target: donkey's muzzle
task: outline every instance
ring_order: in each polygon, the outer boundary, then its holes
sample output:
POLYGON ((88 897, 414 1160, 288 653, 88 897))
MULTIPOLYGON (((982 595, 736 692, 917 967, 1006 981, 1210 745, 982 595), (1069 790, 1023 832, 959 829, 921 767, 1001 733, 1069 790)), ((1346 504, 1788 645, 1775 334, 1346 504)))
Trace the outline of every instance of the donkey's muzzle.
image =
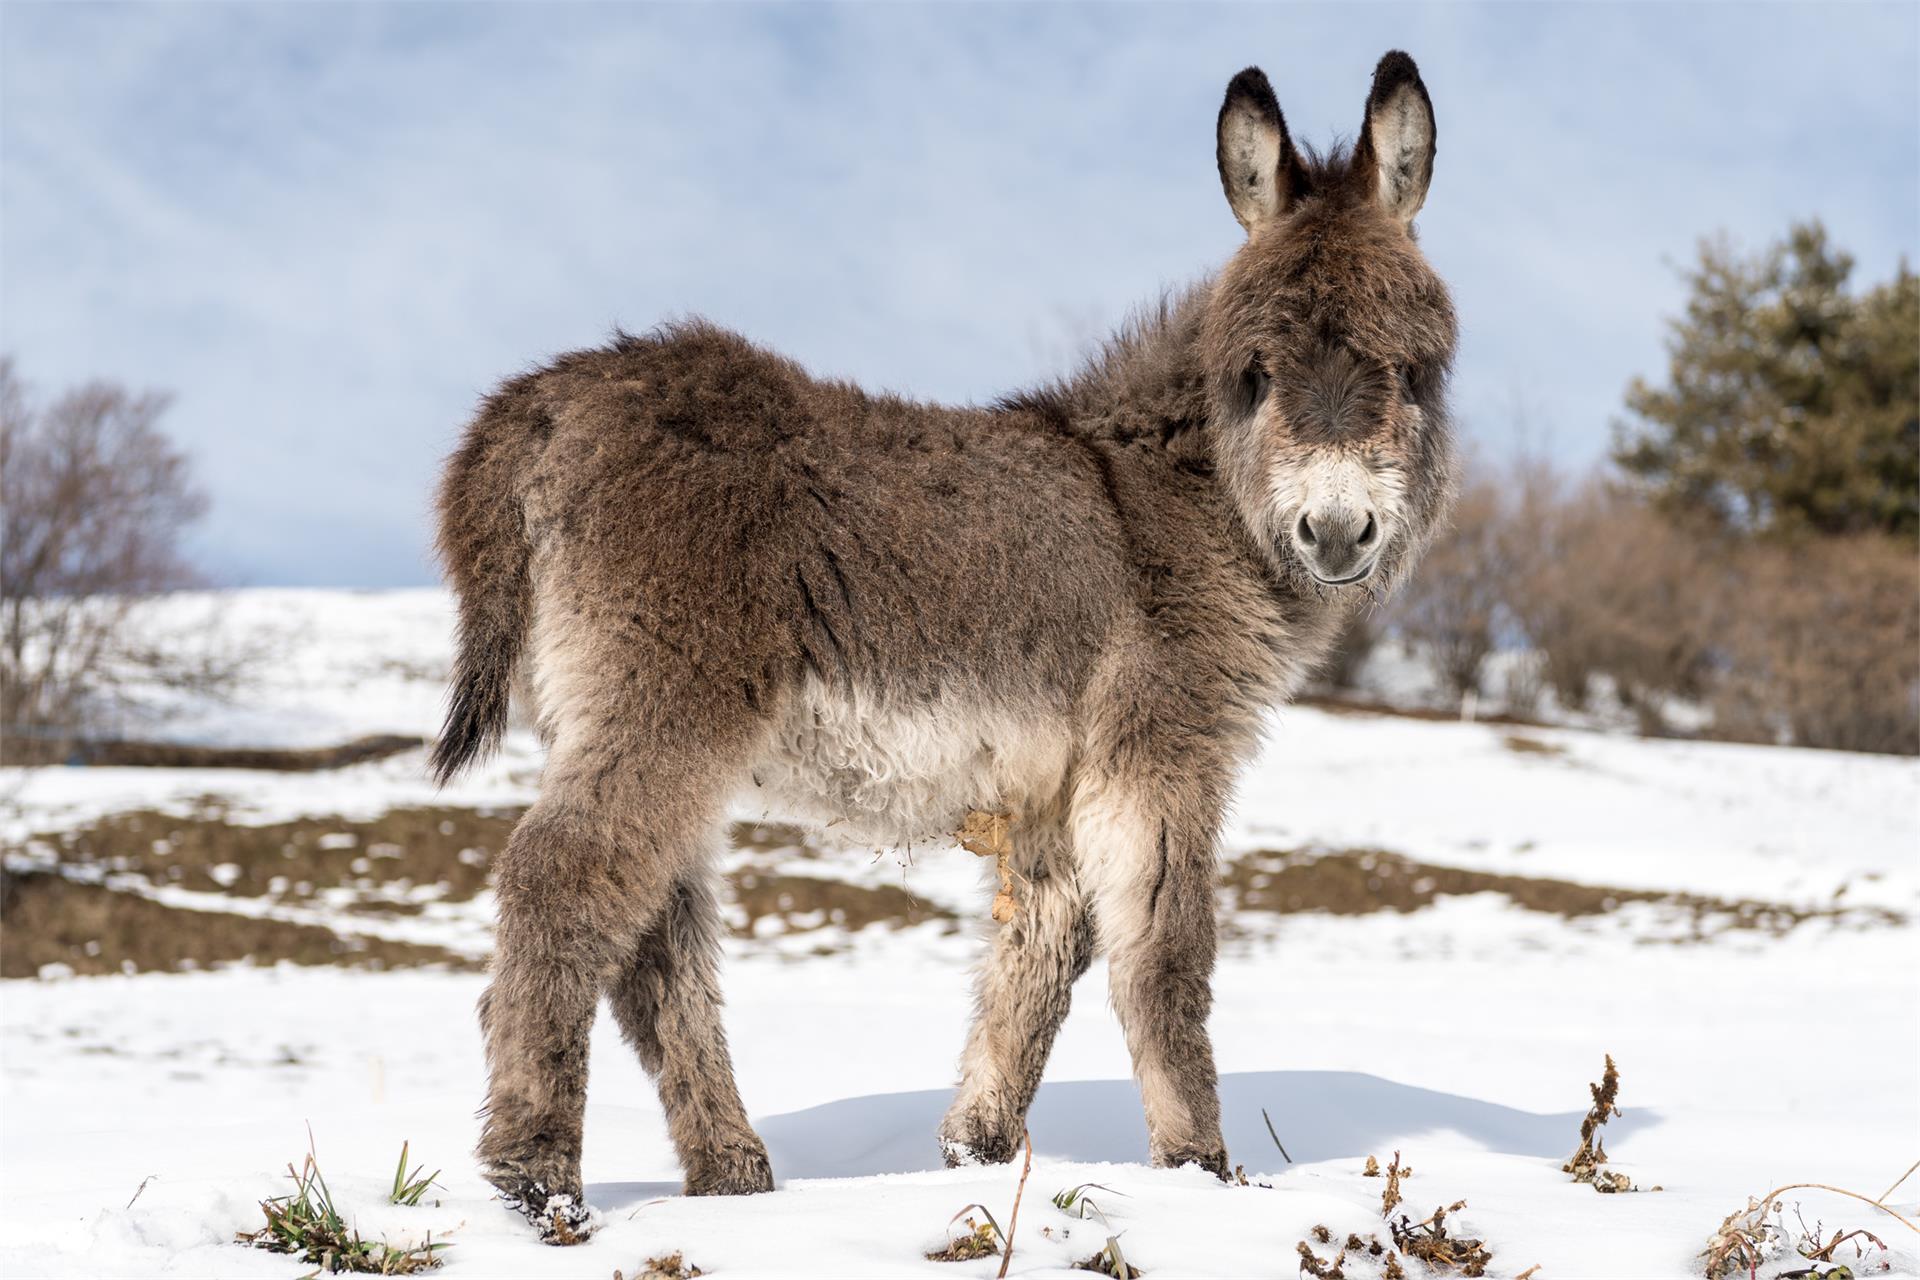
POLYGON ((1323 583, 1335 585, 1361 581, 1370 574, 1377 560, 1382 540, 1378 519, 1372 510, 1341 504, 1327 504, 1303 511, 1295 523, 1292 534, 1296 550, 1309 570, 1323 583))

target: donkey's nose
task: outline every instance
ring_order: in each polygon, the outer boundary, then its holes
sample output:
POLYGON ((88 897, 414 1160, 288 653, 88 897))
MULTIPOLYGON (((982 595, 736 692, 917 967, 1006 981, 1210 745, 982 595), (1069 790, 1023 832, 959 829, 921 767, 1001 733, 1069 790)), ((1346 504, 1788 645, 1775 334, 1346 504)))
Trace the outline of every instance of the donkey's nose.
POLYGON ((1302 512, 1293 531, 1296 548, 1308 568, 1324 583, 1358 582, 1371 572, 1380 540, 1379 522, 1372 510, 1339 504, 1326 504, 1302 512))

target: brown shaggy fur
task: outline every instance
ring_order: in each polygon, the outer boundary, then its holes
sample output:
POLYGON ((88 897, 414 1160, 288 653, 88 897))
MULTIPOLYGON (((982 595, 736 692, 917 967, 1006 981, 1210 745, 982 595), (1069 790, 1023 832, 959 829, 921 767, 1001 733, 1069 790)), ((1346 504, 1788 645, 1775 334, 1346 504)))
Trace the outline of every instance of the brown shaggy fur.
POLYGON ((1226 1171, 1209 1037, 1215 847, 1222 811, 1268 707, 1287 696, 1351 611, 1411 569, 1452 491, 1444 386, 1456 336, 1449 301, 1410 233, 1433 163, 1432 111, 1410 58, 1382 59, 1354 150, 1322 158, 1295 152, 1265 77, 1251 68, 1231 83, 1216 136, 1222 184, 1250 239, 1219 274, 1126 328, 1075 379, 982 407, 938 407, 819 378, 734 334, 694 321, 561 358, 491 396, 448 466, 440 495, 440 547, 460 601, 459 655, 448 723, 433 760, 443 780, 498 741, 513 678, 525 666, 550 748, 541 793, 500 860, 498 954, 482 1012, 491 1078, 480 1155, 489 1178, 553 1240, 587 1229, 578 1170, 589 1023, 603 993, 659 1088, 691 1193, 742 1193, 772 1186, 767 1158, 736 1092, 721 1022, 709 857, 729 803, 741 795, 881 841, 952 831, 970 809, 1015 810, 1022 903, 983 965, 960 1089, 940 1134, 951 1161, 1010 1158, 1075 979, 1101 949, 1145 1103, 1153 1161, 1226 1171))

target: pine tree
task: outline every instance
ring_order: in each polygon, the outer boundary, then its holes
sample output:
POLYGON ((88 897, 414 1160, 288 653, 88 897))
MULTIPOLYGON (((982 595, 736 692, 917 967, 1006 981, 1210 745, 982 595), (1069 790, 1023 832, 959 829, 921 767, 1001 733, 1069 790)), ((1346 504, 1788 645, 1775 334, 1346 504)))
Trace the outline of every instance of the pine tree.
POLYGON ((1625 399, 1637 421, 1617 426, 1614 458, 1656 504, 1679 518, 1704 518, 1732 531, 1783 535, 1881 533, 1920 538, 1920 281, 1903 261, 1894 279, 1859 295, 1848 291, 1852 257, 1830 245, 1823 226, 1812 222, 1793 226, 1786 239, 1752 258, 1742 258, 1722 240, 1702 243, 1698 265, 1683 272, 1691 291, 1684 315, 1670 323, 1668 385, 1656 387, 1636 378, 1625 399))

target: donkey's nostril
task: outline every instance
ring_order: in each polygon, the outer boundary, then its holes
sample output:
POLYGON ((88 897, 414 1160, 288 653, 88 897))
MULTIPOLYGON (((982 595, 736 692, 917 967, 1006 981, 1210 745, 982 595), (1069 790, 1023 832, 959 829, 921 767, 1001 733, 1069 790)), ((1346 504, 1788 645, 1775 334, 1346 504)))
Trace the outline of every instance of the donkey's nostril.
POLYGON ((1377 525, 1373 514, 1369 512, 1364 526, 1357 539, 1357 544, 1361 546, 1369 545, 1377 535, 1377 525))
POLYGON ((1297 525, 1297 535, 1300 541, 1305 545, 1311 546, 1315 544, 1316 538, 1307 514, 1302 514, 1297 525))

